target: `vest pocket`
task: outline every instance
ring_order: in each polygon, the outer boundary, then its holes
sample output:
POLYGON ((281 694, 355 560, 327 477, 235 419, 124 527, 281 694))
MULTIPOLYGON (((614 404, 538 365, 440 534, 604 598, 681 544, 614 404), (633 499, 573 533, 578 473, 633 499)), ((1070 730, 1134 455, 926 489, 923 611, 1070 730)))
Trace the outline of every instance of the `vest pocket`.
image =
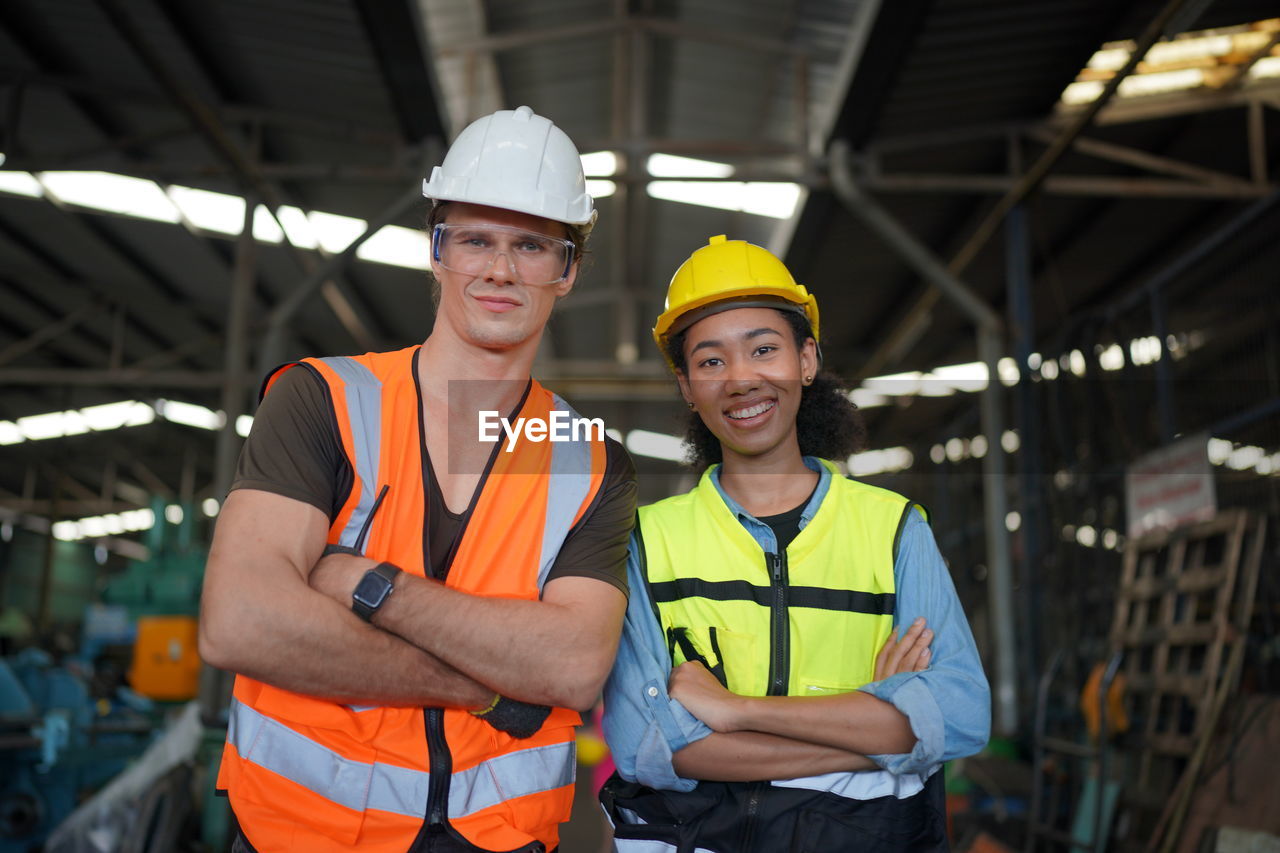
POLYGON ((904 799, 889 796, 866 801, 833 799, 829 806, 801 810, 797 818, 789 853, 828 853, 833 850, 864 849, 895 853, 925 853, 948 850, 945 831, 924 791, 904 799))
POLYGON ((717 626, 678 626, 668 628, 668 642, 674 666, 687 661, 699 661, 729 690, 744 695, 764 695, 768 673, 760 669, 762 664, 767 668, 767 657, 757 660, 757 641, 754 635, 733 631, 717 626))
POLYGON ((810 679, 801 678, 801 695, 806 696, 840 695, 852 692, 857 689, 856 686, 848 685, 840 685, 812 683, 810 679))

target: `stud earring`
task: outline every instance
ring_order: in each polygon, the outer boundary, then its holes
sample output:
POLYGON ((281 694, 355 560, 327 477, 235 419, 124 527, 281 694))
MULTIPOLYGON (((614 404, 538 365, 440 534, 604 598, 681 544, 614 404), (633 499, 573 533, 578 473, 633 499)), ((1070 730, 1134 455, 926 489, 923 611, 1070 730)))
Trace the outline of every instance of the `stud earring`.
POLYGON ((689 401, 688 400, 687 405, 690 410, 692 410, 695 408, 695 404, 693 402, 689 401))
POLYGON ((806 386, 810 384, 811 384, 812 380, 813 380, 813 376, 805 376, 804 379, 804 383, 806 386))

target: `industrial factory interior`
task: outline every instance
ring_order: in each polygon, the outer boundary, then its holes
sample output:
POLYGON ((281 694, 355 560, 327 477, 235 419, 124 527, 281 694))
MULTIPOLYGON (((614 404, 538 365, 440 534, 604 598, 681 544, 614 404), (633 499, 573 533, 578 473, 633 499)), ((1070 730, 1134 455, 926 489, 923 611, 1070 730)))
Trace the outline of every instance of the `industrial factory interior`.
MULTIPOLYGON (((1280 4, 1242 0, 0 0, 0 853, 212 853, 287 850, 783 853, 796 850, 1280 852, 1280 201, 1280 4), (589 576, 466 584, 479 553, 510 554, 532 535, 532 572, 548 560, 557 476, 509 477, 550 496, 516 505, 484 530, 466 525, 491 480, 487 467, 448 556, 453 574, 432 576, 428 509, 409 519, 420 576, 375 545, 402 507, 395 489, 364 547, 387 486, 369 510, 354 367, 363 353, 427 352, 442 333, 460 264, 447 229, 488 212, 498 236, 540 220, 562 265, 532 284, 534 262, 491 247, 481 279, 503 268, 550 317, 528 346, 532 392, 604 426, 607 436, 565 444, 601 461, 559 530, 565 554, 630 458, 636 506, 716 491, 743 520, 730 488, 749 455, 725 443, 723 481, 691 465, 686 424, 706 415, 687 379, 716 360, 671 364, 665 335, 700 259, 734 250, 783 269, 788 295, 699 307, 673 341, 750 311, 793 318, 802 332, 773 349, 821 368, 866 426, 862 446, 818 465, 815 495, 892 495, 902 519, 879 539, 887 579, 871 656, 912 593, 896 573, 903 529, 935 542, 951 634, 930 617, 935 659, 886 677, 927 697, 924 718, 879 688, 869 662, 844 688, 754 692, 749 699, 880 710, 904 726, 923 781, 868 746, 842 778, 889 780, 872 795, 813 793, 797 775, 691 776, 687 793, 659 791, 609 723, 636 621, 673 618, 654 589, 741 587, 782 624, 747 639, 767 651, 824 617, 783 574, 743 583, 732 560, 704 559, 664 587, 655 572, 728 536, 672 510, 625 512, 615 563, 631 547, 629 600, 589 576), (489 681, 445 650, 482 646, 489 621, 439 628, 420 650, 378 607, 456 601, 542 617, 560 607, 555 589, 594 588, 614 621, 581 708, 489 681), (247 633, 238 639, 271 667, 243 666, 210 639, 213 589, 244 620, 312 594, 328 619, 441 664, 493 702, 372 701, 302 682, 325 664, 311 634, 247 633), (252 519, 241 486, 260 404, 311 372, 351 498, 313 528, 252 519), (518 204, 520 174, 503 172, 512 202, 445 189, 480 129, 489 134, 469 169, 521 147, 501 140, 537 125, 568 152, 569 170, 539 180, 578 181, 581 212, 559 215, 518 204), (752 792, 735 842, 656 840, 623 793, 686 804, 714 787, 752 792), (897 830, 802 838, 807 812, 755 815, 758 792, 886 808, 897 830), (310 558, 278 601, 216 578, 268 546, 239 534, 251 528, 310 558), (973 650, 972 688, 941 698, 927 686, 955 635, 973 650), (524 779, 514 767, 537 743, 571 757, 558 787, 524 779), (319 566, 370 564, 350 596, 320 603, 319 566), (491 806, 462 765, 477 739, 495 743, 491 806), (498 718, 509 709, 542 709, 531 741, 498 718), (512 827, 562 803, 567 817, 522 836, 512 827), (660 521, 688 539, 665 557, 652 545, 660 521), (978 733, 971 747, 936 746, 966 717, 978 733), (930 836, 903 809, 933 792, 930 836), (386 588, 365 612, 361 590, 387 565, 386 588), (386 737, 416 738, 422 756, 405 760, 386 737), (338 777, 366 772, 354 803, 338 777), (277 753, 251 743, 276 733, 277 753)), ((670 740, 677 718, 730 738, 686 696, 688 667, 736 700, 713 627, 714 659, 667 624, 657 696, 667 772, 683 779, 697 743, 670 740)), ((457 413, 423 401, 411 418, 413 464, 418 494, 438 488, 425 419, 457 413)), ((812 521, 842 543, 871 542, 877 520, 812 521)), ((837 636, 780 657, 841 659, 837 636)), ((511 459, 534 459, 537 436, 516 426, 511 459)), ((316 504, 255 492, 321 520, 316 504)), ((512 633, 511 655, 550 654, 512 633)), ((273 426, 287 457, 306 440, 273 426)), ((393 428, 388 378, 380 436, 393 428)), ((485 578, 517 574, 515 555, 485 578)))

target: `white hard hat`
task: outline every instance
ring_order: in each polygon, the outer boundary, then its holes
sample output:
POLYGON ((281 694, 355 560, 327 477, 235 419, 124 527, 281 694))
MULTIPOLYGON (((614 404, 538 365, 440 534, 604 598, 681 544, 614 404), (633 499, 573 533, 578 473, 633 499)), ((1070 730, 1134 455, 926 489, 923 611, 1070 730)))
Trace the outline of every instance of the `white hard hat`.
POLYGON ((586 193, 585 179, 578 150, 566 134, 547 118, 537 115, 526 105, 513 110, 502 110, 474 121, 460 133, 446 154, 443 164, 433 168, 430 179, 423 182, 423 196, 438 201, 458 201, 503 208, 574 225, 588 232, 596 217, 592 197, 586 193))

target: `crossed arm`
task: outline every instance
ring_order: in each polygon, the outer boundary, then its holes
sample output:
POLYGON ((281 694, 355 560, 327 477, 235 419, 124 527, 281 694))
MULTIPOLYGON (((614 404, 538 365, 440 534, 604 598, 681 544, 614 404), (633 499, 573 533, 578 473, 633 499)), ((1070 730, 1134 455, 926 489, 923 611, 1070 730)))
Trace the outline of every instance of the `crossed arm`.
MULTIPOLYGON (((862 692, 816 697, 748 697, 730 693, 699 663, 688 662, 673 669, 668 693, 714 731, 673 754, 674 771, 687 778, 720 781, 751 781, 763 778, 784 779, 834 772, 879 769, 867 755, 910 751, 916 740, 906 717, 892 705, 862 692)), ((874 681, 899 673, 924 670, 928 665, 932 632, 918 618, 898 641, 896 628, 878 655, 874 681)))
POLYGON ((486 707, 497 693, 527 702, 581 708, 592 705, 612 661, 626 598, 610 585, 590 578, 564 577, 547 584, 540 602, 474 596, 446 588, 443 584, 402 573, 375 626, 364 623, 350 609, 351 591, 373 561, 341 554, 321 559, 329 521, 319 509, 300 501, 248 488, 232 491, 220 514, 206 570, 200 621, 200 654, 206 662, 283 688, 345 703, 474 708, 486 707))

